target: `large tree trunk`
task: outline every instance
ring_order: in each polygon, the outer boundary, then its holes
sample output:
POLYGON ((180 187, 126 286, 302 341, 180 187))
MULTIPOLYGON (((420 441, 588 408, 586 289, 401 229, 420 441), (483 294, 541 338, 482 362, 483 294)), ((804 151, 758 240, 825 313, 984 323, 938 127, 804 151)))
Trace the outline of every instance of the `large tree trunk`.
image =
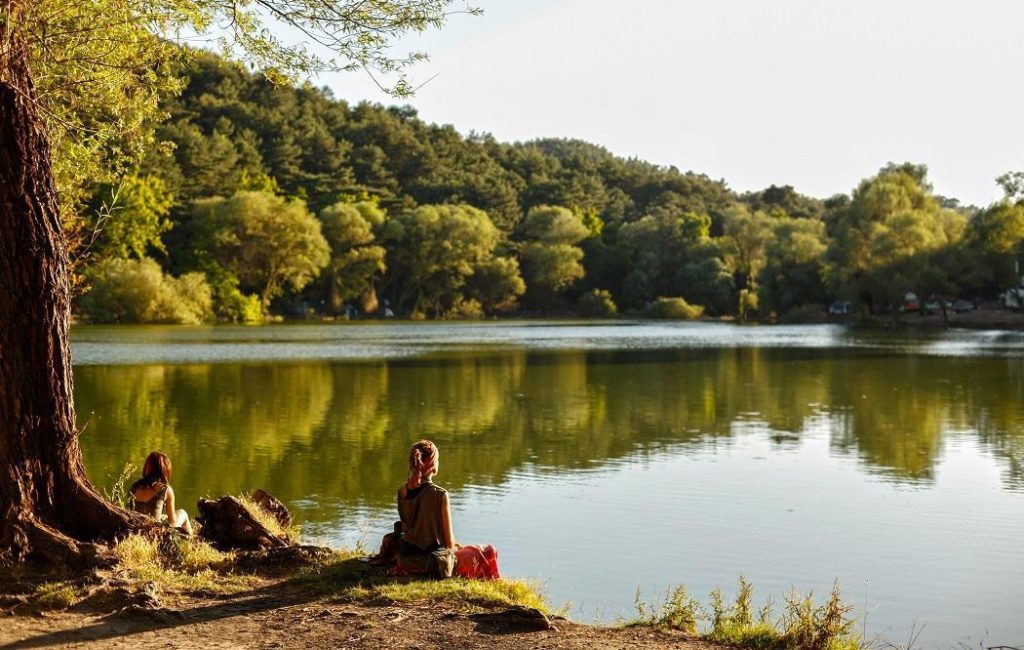
POLYGON ((94 556, 97 548, 86 542, 110 538, 146 524, 140 517, 115 506, 100 496, 87 480, 78 443, 72 396, 72 378, 68 339, 70 294, 67 251, 59 217, 48 142, 37 108, 27 62, 27 49, 8 13, 0 23, 0 561, 20 561, 30 557, 75 564, 94 556))

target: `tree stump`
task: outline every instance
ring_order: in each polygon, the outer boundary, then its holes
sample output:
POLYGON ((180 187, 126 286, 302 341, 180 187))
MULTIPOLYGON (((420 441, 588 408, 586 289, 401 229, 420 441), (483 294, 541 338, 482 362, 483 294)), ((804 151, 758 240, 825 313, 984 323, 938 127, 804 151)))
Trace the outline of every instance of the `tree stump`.
POLYGON ((252 494, 251 498, 259 507, 273 516, 277 520, 281 527, 286 529, 290 527, 292 523, 292 516, 284 504, 280 501, 262 489, 258 489, 252 494))
POLYGON ((258 521, 253 516, 238 499, 230 496, 224 496, 217 500, 200 499, 198 503, 198 521, 202 525, 200 536, 212 543, 215 547, 226 550, 231 549, 255 550, 260 549, 282 548, 290 546, 288 541, 276 535, 258 521))

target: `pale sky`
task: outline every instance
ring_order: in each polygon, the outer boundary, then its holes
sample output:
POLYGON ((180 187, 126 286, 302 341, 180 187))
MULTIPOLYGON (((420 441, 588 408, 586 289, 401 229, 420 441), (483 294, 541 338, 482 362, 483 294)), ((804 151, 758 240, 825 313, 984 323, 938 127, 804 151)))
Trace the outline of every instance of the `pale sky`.
MULTIPOLYGON (((1024 2, 1017 0, 930 1, 918 0, 632 0, 478 0, 483 17, 455 16, 445 30, 408 39, 402 46, 429 52, 432 60, 413 69, 414 80, 432 79, 408 102, 428 121, 454 125, 460 132, 485 131, 506 142, 546 137, 580 138, 606 147, 614 153, 725 179, 737 191, 760 189, 772 184, 791 184, 800 192, 821 197, 848 191, 888 161, 927 163, 936 192, 982 206, 1002 196, 993 178, 1008 170, 1024 170, 1024 57, 1024 2)), ((394 104, 364 74, 356 73, 319 78, 340 98, 394 104)))

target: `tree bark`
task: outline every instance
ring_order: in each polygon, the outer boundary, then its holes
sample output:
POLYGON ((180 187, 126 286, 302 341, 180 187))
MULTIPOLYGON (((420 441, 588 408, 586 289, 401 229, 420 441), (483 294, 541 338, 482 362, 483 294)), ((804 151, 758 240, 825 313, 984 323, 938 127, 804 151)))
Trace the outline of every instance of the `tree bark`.
POLYGON ((47 135, 37 107, 27 60, 29 51, 17 32, 15 7, 9 7, 0 20, 0 561, 9 562, 34 558, 77 565, 94 558, 98 549, 89 542, 113 537, 147 525, 140 516, 117 507, 98 494, 86 477, 77 435, 72 394, 72 376, 68 337, 70 296, 67 249, 60 220, 47 135))

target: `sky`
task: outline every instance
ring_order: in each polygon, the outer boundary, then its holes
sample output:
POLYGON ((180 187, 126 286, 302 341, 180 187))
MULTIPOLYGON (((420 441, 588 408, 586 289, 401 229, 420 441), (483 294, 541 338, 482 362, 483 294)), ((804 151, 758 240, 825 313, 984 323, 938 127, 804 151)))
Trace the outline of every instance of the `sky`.
POLYGON ((329 74, 315 80, 346 100, 411 104, 426 121, 453 125, 461 132, 489 132, 502 141, 524 141, 544 137, 580 138, 603 146, 614 153, 721 178, 738 191, 761 189, 771 184, 790 184, 803 193, 821 197, 847 192, 889 161, 927 163, 936 192, 981 206, 1002 196, 994 177, 1011 170, 1024 171, 1024 40, 1018 32, 1024 21, 1024 1, 882 0, 632 0, 477 0, 484 16, 454 15, 443 30, 405 39, 398 48, 426 51, 432 59, 410 71, 414 82, 427 82, 412 99, 398 102, 379 91, 365 73, 329 74))

